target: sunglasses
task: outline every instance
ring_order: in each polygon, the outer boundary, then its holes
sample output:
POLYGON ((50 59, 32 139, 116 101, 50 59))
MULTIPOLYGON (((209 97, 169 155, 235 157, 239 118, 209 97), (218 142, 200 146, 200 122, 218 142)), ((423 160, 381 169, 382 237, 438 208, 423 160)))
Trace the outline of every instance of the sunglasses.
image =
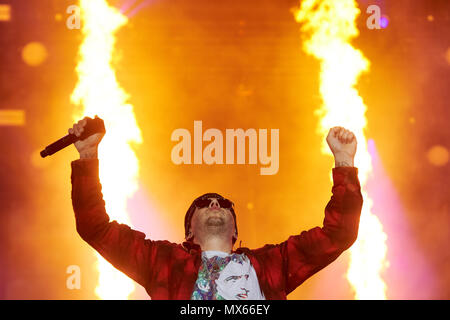
POLYGON ((217 200, 221 208, 227 209, 231 209, 234 207, 234 203, 231 201, 227 199, 214 198, 212 199, 199 199, 194 202, 194 205, 198 208, 204 208, 209 206, 213 200, 217 200))

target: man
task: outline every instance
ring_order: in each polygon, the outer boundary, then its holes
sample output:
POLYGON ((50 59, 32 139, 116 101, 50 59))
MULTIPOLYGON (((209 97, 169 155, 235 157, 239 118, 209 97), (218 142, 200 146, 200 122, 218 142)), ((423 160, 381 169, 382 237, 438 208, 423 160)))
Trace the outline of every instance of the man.
MULTIPOLYGON (((144 287, 152 299, 237 299, 242 300, 283 299, 308 278, 332 262, 356 241, 363 200, 357 175, 358 171, 353 162, 356 151, 356 139, 353 133, 341 127, 334 127, 328 132, 327 142, 336 159, 333 171, 333 194, 325 209, 324 225, 300 233, 277 245, 269 245, 253 250, 242 247, 232 250, 238 234, 234 206, 231 201, 215 193, 208 193, 194 200, 185 215, 185 243, 177 244, 166 241, 154 241, 146 239, 144 234, 109 219, 102 196, 98 173, 97 148, 104 134, 96 134, 75 143, 81 159, 72 162, 72 198, 77 230, 80 236, 112 264, 144 287)), ((68 132, 79 136, 83 132, 87 117, 73 126, 68 132)))

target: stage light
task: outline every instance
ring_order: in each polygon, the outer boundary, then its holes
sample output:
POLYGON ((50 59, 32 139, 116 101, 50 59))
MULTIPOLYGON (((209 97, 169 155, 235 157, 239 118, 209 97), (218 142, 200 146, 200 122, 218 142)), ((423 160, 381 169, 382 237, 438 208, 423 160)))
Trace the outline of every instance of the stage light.
POLYGON ((25 111, 23 110, 18 109, 16 110, 0 110, 0 126, 24 126, 25 124, 25 111))
POLYGON ((46 59, 48 54, 47 55, 47 50, 46 48, 42 43, 38 42, 30 42, 23 48, 22 53, 22 58, 27 65, 32 66, 38 66, 42 64, 46 59))
POLYGON ((427 151, 427 158, 430 163, 431 164, 435 166, 442 166, 448 163, 449 157, 449 153, 448 149, 443 146, 439 145, 436 145, 432 147, 427 151))
POLYGON ((382 15, 382 17, 380 19, 380 27, 383 29, 387 28, 387 27, 389 23, 389 19, 386 15, 382 15))
POLYGON ((10 21, 11 19, 11 6, 7 4, 0 4, 0 21, 10 21))

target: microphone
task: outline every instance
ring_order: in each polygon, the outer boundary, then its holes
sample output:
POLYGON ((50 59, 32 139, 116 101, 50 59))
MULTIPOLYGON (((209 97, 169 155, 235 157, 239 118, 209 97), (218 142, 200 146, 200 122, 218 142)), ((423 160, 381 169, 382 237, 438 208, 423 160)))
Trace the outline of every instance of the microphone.
POLYGON ((106 132, 103 120, 96 115, 94 119, 87 117, 87 122, 85 126, 82 134, 78 137, 74 134, 69 134, 49 145, 43 150, 40 153, 41 157, 44 158, 55 153, 79 140, 83 140, 94 134, 99 133, 104 133, 106 132))

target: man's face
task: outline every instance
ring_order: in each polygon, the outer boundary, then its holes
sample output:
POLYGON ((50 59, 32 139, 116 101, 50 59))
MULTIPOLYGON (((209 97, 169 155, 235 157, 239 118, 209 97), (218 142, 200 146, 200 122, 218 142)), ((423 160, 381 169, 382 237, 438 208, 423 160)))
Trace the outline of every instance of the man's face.
POLYGON ((204 237, 208 235, 219 235, 230 236, 230 241, 235 233, 235 224, 233 216, 230 209, 221 208, 216 198, 209 198, 211 202, 206 208, 196 208, 191 221, 191 231, 194 237, 204 237))

